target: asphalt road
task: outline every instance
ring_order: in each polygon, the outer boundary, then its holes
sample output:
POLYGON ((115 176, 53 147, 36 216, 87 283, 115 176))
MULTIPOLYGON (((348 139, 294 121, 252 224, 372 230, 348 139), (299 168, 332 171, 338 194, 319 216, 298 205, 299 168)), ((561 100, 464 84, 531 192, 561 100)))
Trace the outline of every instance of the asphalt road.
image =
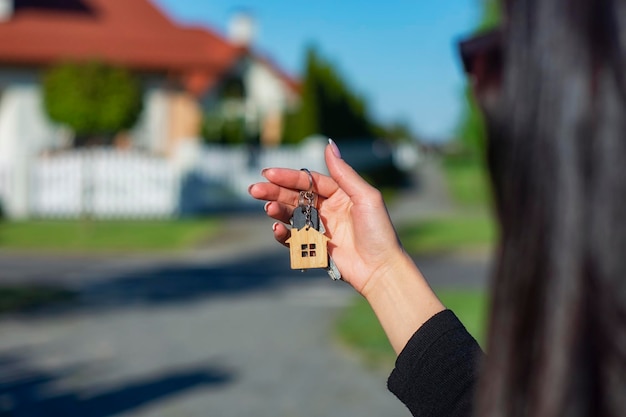
MULTIPOLYGON (((179 254, 121 257, 0 253, 0 283, 44 283, 71 288, 80 295, 73 302, 39 311, 0 317, 0 417, 77 416, 85 417, 130 416, 311 417, 335 415, 344 417, 409 416, 407 410, 385 389, 388 370, 367 369, 355 354, 337 343, 332 331, 336 316, 356 297, 346 284, 333 282, 321 271, 290 271, 287 252, 271 239, 271 220, 251 214, 230 223, 228 235, 197 251, 179 254)), ((482 287, 489 267, 486 256, 418 259, 421 268, 433 286, 482 287)))

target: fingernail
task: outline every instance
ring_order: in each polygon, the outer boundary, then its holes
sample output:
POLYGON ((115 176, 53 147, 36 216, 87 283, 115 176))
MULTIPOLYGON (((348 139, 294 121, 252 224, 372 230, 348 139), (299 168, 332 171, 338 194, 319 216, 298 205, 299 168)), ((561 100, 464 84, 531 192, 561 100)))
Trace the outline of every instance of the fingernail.
POLYGON ((267 214, 268 210, 268 206, 269 206, 271 202, 267 202, 264 206, 264 210, 267 214))
POLYGON ((278 222, 275 222, 274 224, 273 222, 272 229, 274 232, 276 231, 278 226, 278 222))
POLYGON ((341 153, 338 147, 335 142, 331 139, 329 138, 328 140, 334 155, 338 158, 341 158, 341 153))
POLYGON ((264 178, 265 176, 266 171, 270 168, 264 168, 263 170, 262 168, 261 174, 264 178))
POLYGON ((253 188, 255 184, 250 184, 252 185, 249 185, 248 189, 248 193, 251 194, 251 189, 253 188))

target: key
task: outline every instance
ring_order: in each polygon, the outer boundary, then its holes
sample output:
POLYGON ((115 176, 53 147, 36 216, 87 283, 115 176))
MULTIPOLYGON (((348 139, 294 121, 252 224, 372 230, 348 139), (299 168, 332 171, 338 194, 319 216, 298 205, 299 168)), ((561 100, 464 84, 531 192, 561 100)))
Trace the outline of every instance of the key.
MULTIPOLYGON (((292 227, 297 227, 295 228, 301 229, 306 226, 307 218, 306 207, 299 206, 294 209, 292 216, 291 223, 292 227)), ((319 223, 319 216, 317 210, 313 207, 311 207, 310 218, 310 226, 316 230, 320 230, 319 223)))
MULTIPOLYGON (((328 257, 329 263, 327 268, 326 269, 329 275, 333 281, 336 281, 341 280, 341 274, 332 258, 329 253, 328 257)), ((319 232, 325 234, 326 230, 321 220, 317 220, 319 221, 319 232)))

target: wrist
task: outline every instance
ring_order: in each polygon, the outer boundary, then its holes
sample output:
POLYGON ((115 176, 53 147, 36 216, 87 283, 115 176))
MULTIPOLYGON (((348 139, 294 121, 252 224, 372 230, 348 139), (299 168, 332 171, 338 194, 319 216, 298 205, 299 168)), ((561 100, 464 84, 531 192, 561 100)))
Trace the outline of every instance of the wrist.
POLYGON ((406 275, 412 268, 413 262, 403 249, 399 246, 398 250, 392 252, 391 255, 387 256, 386 261, 373 271, 360 292, 362 296, 369 301, 378 294, 387 291, 387 287, 393 283, 391 281, 394 277, 406 275))
POLYGON ((445 308, 430 287, 413 261, 406 252, 401 251, 395 257, 375 272, 361 292, 373 309, 386 333, 388 338, 396 353, 400 352, 414 333, 430 318, 445 308))

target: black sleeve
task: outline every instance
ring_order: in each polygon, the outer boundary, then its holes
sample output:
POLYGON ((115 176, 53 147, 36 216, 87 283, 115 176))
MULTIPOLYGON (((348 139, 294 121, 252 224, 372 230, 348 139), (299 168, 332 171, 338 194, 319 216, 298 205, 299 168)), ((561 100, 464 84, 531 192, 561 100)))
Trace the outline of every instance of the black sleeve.
POLYGON ((474 392, 477 381, 479 363, 484 355, 475 340, 468 332, 452 311, 446 310, 432 317, 414 334, 396 360, 396 365, 388 380, 388 387, 408 408, 414 416, 444 417, 469 417, 472 413, 474 392))

